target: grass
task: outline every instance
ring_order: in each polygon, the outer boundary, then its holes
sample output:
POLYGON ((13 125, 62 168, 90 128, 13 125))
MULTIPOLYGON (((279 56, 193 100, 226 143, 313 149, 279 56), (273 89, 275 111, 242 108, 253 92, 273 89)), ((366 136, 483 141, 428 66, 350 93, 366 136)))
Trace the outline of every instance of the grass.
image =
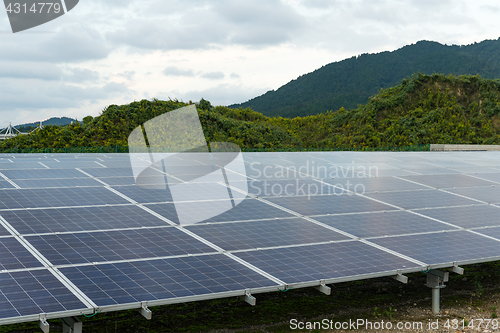
MULTIPOLYGON (((145 319, 135 310, 105 313, 101 313, 92 318, 81 317, 85 332, 100 333, 113 333, 206 332, 219 329, 232 329, 242 333, 247 332, 268 332, 279 333, 301 331, 290 329, 289 319, 295 318, 301 321, 319 321, 324 318, 335 321, 342 321, 359 318, 391 320, 397 318, 402 308, 415 305, 427 309, 431 309, 431 290, 425 286, 426 276, 422 273, 409 274, 409 283, 405 285, 388 277, 359 281, 348 282, 332 285, 332 295, 327 296, 312 288, 300 289, 255 295, 258 303, 254 308, 238 298, 229 298, 156 307, 152 307, 153 319, 149 321, 145 319)), ((466 266, 464 277, 450 272, 450 280, 441 292, 441 308, 467 304, 471 306, 481 307, 484 299, 500 293, 500 261, 466 266), (477 292, 479 284, 481 291, 477 292)), ((0 326, 0 333, 18 333, 41 332, 36 323, 27 323, 12 325, 0 326)), ((50 320, 51 331, 60 331, 61 327, 59 320, 50 320)), ((487 313, 495 319, 497 307, 491 307, 487 313)))

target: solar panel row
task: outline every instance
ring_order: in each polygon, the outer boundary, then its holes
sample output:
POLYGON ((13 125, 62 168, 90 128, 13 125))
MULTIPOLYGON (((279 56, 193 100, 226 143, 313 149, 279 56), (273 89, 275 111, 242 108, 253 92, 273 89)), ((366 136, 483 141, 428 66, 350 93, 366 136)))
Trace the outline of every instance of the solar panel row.
MULTIPOLYGON (((500 259, 500 223, 497 191, 500 183, 500 155, 495 153, 323 153, 244 153, 248 181, 231 182, 232 193, 236 195, 248 188, 249 196, 236 206, 227 196, 226 186, 215 177, 204 177, 202 184, 191 178, 197 169, 176 169, 178 181, 191 180, 183 196, 174 202, 169 188, 141 188, 135 184, 129 156, 125 154, 86 154, 0 155, 0 279, 0 324, 36 320, 40 312, 54 318, 95 312, 97 306, 101 312, 140 307, 142 302, 154 305, 230 296, 338 282, 500 259), (186 208, 193 219, 203 220, 193 225, 180 225, 178 211, 186 208), (216 216, 203 218, 205 210, 223 211, 227 207, 232 208, 216 216)), ((234 174, 239 171, 228 168, 225 173, 234 174)))

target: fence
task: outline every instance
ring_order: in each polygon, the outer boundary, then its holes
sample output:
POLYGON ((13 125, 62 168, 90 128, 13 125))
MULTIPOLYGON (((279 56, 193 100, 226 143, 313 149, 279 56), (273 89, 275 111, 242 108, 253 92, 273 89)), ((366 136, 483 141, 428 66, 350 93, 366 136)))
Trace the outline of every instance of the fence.
MULTIPOLYGON (((243 152, 293 152, 316 151, 428 151, 431 149, 429 143, 424 145, 417 145, 398 147, 338 147, 316 148, 244 148, 240 150, 243 152)), ((100 147, 81 147, 59 148, 0 148, 0 153, 11 153, 9 154, 19 153, 23 154, 38 153, 52 154, 57 153, 129 153, 129 146, 102 146, 100 147)), ((155 149, 156 153, 161 150, 155 149)), ((161 152, 166 152, 166 149, 161 152)))

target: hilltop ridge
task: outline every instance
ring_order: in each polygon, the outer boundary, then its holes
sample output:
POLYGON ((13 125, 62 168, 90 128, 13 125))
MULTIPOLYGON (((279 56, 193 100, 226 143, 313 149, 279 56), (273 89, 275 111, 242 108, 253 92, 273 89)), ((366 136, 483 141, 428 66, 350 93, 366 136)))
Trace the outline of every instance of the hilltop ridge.
POLYGON ((368 102, 369 97, 377 93, 382 88, 387 88, 398 84, 401 80, 419 72, 430 75, 435 73, 455 76, 468 74, 473 75, 478 74, 485 78, 500 78, 500 38, 496 40, 488 40, 464 46, 454 45, 445 45, 431 41, 420 41, 414 44, 408 45, 391 52, 387 51, 374 54, 363 54, 340 61, 327 64, 312 72, 302 75, 282 86, 276 90, 272 90, 243 103, 230 105, 230 108, 245 108, 249 107, 268 116, 294 117, 311 115, 341 108, 353 109, 360 105, 368 102))

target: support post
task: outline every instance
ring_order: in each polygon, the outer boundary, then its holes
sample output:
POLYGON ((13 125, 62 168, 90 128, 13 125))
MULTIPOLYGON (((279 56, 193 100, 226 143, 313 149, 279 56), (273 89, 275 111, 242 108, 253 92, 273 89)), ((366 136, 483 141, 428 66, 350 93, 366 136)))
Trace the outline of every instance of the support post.
POLYGON ((39 315, 39 326, 41 330, 45 333, 49 333, 50 327, 49 323, 47 322, 45 313, 39 315))
POLYGON ((247 290, 244 296, 241 296, 241 299, 245 301, 251 305, 254 306, 256 305, 256 299, 255 297, 251 295, 250 291, 247 290))
POLYGON ((152 318, 152 311, 148 308, 147 303, 148 302, 142 302, 141 304, 141 308, 139 309, 138 310, 142 316, 146 318, 147 320, 151 320, 152 318))
POLYGON ((426 286, 432 288, 432 312, 437 315, 440 311, 440 289, 445 288, 444 282, 448 282, 449 272, 443 272, 438 270, 432 269, 427 273, 427 281, 426 286))
POLYGON ((61 318, 62 324, 62 332, 65 333, 82 333, 83 329, 83 324, 78 318, 74 317, 69 317, 65 318, 61 318))

